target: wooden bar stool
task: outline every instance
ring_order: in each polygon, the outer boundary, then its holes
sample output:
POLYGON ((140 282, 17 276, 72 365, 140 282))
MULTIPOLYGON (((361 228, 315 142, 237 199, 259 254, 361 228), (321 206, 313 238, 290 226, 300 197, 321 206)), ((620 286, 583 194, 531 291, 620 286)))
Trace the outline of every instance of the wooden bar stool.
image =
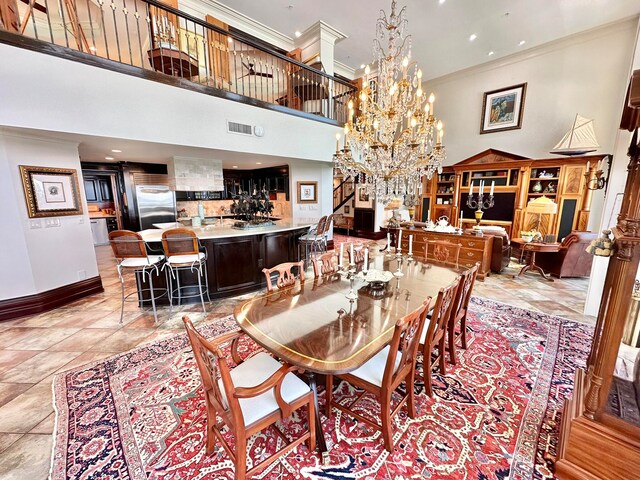
POLYGON ((207 259, 207 251, 201 244, 193 231, 185 228, 177 228, 164 231, 162 235, 162 242, 166 260, 166 266, 170 272, 169 279, 169 298, 172 312, 173 301, 176 296, 179 305, 183 298, 190 298, 199 296, 205 313, 206 309, 204 301, 205 291, 209 302, 211 301, 209 294, 208 279, 206 263, 207 259), (185 289, 195 285, 181 285, 180 272, 188 271, 196 274, 198 292, 193 294, 183 293, 185 289), (175 278, 176 288, 172 285, 175 278), (204 276, 204 292, 202 281, 204 276))
POLYGON ((162 289, 160 294, 156 294, 153 284, 153 274, 158 275, 164 264, 165 257, 157 252, 149 254, 154 251, 148 247, 140 235, 136 232, 124 230, 117 230, 109 233, 109 239, 117 264, 117 269, 121 285, 121 309, 120 324, 123 320, 124 304, 128 297, 137 293, 140 306, 146 301, 151 301, 155 322, 158 323, 156 300, 167 294, 167 289, 162 289), (125 295, 124 272, 132 271, 136 277, 140 276, 142 283, 149 282, 149 289, 144 289, 137 288, 135 292, 125 295), (150 299, 143 298, 148 291, 150 299))

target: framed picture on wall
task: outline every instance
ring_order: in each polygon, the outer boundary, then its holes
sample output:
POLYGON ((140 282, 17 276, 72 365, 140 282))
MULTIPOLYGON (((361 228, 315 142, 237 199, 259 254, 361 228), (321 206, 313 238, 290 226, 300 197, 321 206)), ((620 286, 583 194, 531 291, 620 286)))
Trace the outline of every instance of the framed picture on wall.
POLYGON ((357 192, 355 198, 355 208, 373 208, 373 199, 366 193, 366 189, 363 187, 358 187, 357 192))
POLYGON ((522 123, 527 83, 521 84, 484 93, 480 134, 519 129, 522 127, 522 123))
POLYGON ((27 206, 29 218, 77 215, 82 214, 82 205, 80 198, 77 170, 69 169, 19 165, 27 206))
POLYGON ((306 203, 318 203, 317 194, 317 188, 318 182, 314 181, 297 181, 297 189, 298 193, 297 198, 297 203, 301 204, 306 203))
POLYGON ((344 205, 344 213, 346 214, 350 214, 350 206, 346 205, 345 207, 344 205))

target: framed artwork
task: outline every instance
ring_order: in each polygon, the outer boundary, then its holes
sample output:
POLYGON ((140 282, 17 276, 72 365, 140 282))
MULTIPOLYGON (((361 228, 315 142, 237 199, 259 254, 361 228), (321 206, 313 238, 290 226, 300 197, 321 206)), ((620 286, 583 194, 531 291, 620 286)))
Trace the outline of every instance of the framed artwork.
POLYGON ((345 207, 344 205, 344 213, 346 214, 350 214, 350 206, 346 205, 345 207))
POLYGON ((28 211, 29 218, 77 215, 82 214, 82 205, 80 201, 80 194, 77 170, 71 169, 29 166, 19 165, 28 211))
POLYGON ((365 187, 358 187, 356 196, 355 197, 355 208, 373 208, 373 200, 366 192, 365 187))
POLYGON ((297 198, 297 203, 318 203, 317 196, 317 188, 318 182, 314 181, 298 181, 297 184, 298 195, 297 198))
POLYGON ((342 198, 345 199, 354 191, 354 182, 350 181, 343 183, 342 190, 342 198))
POLYGON ((520 129, 522 125, 526 89, 527 83, 521 84, 484 93, 480 134, 496 132, 509 130, 520 129))

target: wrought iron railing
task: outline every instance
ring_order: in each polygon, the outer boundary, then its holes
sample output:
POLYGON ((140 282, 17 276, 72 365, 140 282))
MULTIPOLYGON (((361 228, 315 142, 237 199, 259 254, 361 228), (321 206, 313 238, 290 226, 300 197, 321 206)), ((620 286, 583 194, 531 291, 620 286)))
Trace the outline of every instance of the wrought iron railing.
POLYGON ((227 30, 152 0, 16 0, 17 8, 0 8, 0 29, 124 64, 181 78, 220 91, 317 115, 343 123, 348 112, 347 104, 356 89, 353 85, 227 30))

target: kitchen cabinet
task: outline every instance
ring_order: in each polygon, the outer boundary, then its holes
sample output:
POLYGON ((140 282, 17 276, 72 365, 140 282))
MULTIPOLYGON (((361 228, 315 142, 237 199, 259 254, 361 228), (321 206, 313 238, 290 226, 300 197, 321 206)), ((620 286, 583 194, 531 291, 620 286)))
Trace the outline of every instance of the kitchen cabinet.
POLYGON ((287 201, 289 198, 289 171, 288 166, 280 166, 253 170, 224 170, 224 193, 223 198, 228 199, 232 199, 234 195, 238 195, 241 191, 251 193, 264 190, 270 193, 285 193, 287 201))
POLYGON ((109 204, 114 202, 111 178, 107 176, 91 175, 86 175, 83 179, 85 194, 86 199, 88 203, 105 203, 109 204))

